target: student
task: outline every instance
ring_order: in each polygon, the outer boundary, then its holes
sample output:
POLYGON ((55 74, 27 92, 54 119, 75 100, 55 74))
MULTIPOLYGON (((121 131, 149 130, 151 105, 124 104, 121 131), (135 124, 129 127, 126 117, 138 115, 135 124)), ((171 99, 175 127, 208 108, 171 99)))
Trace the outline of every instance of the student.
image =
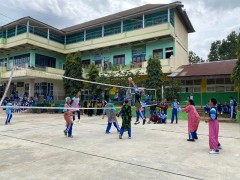
POLYGON ((219 131, 219 122, 217 117, 217 113, 216 104, 217 102, 215 98, 212 98, 209 103, 209 104, 211 107, 209 114, 209 118, 205 119, 205 122, 209 124, 209 142, 210 150, 212 150, 208 153, 213 154, 217 154, 219 153, 219 149, 221 149, 221 144, 220 144, 218 139, 219 131))
POLYGON ((167 99, 163 99, 165 100, 162 102, 161 101, 160 108, 165 112, 163 113, 167 115, 167 111, 168 107, 167 99))
POLYGON ((150 107, 150 118, 155 112, 156 114, 157 103, 156 105, 156 100, 153 100, 152 105, 150 107))
MULTIPOLYGON (((103 104, 101 100, 99 99, 97 99, 97 108, 102 108, 103 104)), ((97 109, 96 115, 100 116, 101 114, 102 116, 102 109, 97 109)))
MULTIPOLYGON (((129 80, 129 86, 130 88, 131 84, 133 85, 135 93, 135 100, 136 114, 138 118, 139 117, 140 116, 143 120, 143 125, 144 125, 146 121, 146 117, 145 116, 142 112, 141 109, 142 109, 141 104, 141 97, 143 93, 144 95, 144 91, 143 89, 139 90, 137 86, 132 79, 132 78, 127 79, 129 80)), ((140 123, 139 120, 140 119, 137 118, 135 123, 134 124, 136 125, 140 123)))
POLYGON ((72 118, 72 110, 70 108, 71 99, 70 97, 66 97, 65 102, 66 102, 64 106, 63 113, 64 111, 64 118, 66 122, 66 129, 64 130, 64 134, 67 136, 71 138, 73 137, 72 134, 73 121, 72 118))
POLYGON ((9 100, 6 105, 6 106, 9 106, 9 107, 6 108, 6 112, 7 116, 5 123, 5 125, 11 124, 10 123, 10 122, 12 118, 12 108, 10 106, 12 106, 13 106, 11 102, 9 100))
POLYGON ((161 122, 159 117, 155 111, 154 113, 149 119, 148 123, 149 125, 152 121, 155 125, 156 124, 161 122))
POLYGON ((205 114, 209 113, 210 109, 210 105, 208 103, 204 106, 204 110, 205 114))
POLYGON ((175 97, 173 104, 172 102, 172 109, 173 107, 172 112, 171 123, 172 125, 174 121, 174 117, 176 117, 176 125, 178 122, 178 107, 179 103, 175 97))
POLYGON ((128 138, 131 139, 131 118, 132 116, 131 107, 128 103, 128 100, 125 100, 124 105, 123 104, 121 112, 122 116, 122 126, 120 130, 119 139, 123 139, 122 138, 124 131, 128 131, 128 138))
POLYGON ((223 113, 229 113, 229 106, 227 102, 228 101, 226 101, 222 108, 223 109, 223 113))
POLYGON ((221 102, 218 102, 217 105, 217 113, 219 114, 223 114, 222 107, 222 106, 221 102))
MULTIPOLYGON (((72 108, 80 108, 80 102, 79 93, 77 93, 75 97, 72 98, 72 104, 71 102, 72 108)), ((78 117, 78 121, 80 124, 80 109, 75 109, 71 110, 73 111, 73 121, 75 121, 75 113, 77 113, 78 117)))
POLYGON ((106 134, 109 134, 110 132, 110 131, 112 124, 112 122, 119 133, 120 131, 119 126, 114 112, 116 111, 116 110, 113 103, 112 104, 110 99, 109 98, 109 103, 108 103, 104 106, 107 108, 111 108, 109 109, 104 109, 103 115, 102 119, 104 119, 105 114, 106 114, 108 118, 108 122, 106 130, 106 134))
POLYGON ((230 102, 230 118, 233 119, 234 113, 234 101, 232 95, 230 98, 229 96, 230 102))
POLYGON ((200 117, 194 105, 192 104, 194 104, 192 99, 189 99, 187 105, 187 107, 185 108, 180 109, 184 112, 188 113, 188 129, 189 139, 188 137, 187 141, 191 141, 194 142, 196 138, 197 139, 198 139, 197 132, 200 120, 200 117))
POLYGON ((166 124, 167 119, 167 115, 165 113, 163 109, 160 114, 159 112, 159 117, 162 124, 166 124))
MULTIPOLYGON (((95 104, 94 105, 94 101, 95 100, 91 99, 88 105, 89 108, 94 108, 95 104)), ((88 109, 88 117, 92 117, 92 116, 94 112, 94 110, 92 109, 88 109)))

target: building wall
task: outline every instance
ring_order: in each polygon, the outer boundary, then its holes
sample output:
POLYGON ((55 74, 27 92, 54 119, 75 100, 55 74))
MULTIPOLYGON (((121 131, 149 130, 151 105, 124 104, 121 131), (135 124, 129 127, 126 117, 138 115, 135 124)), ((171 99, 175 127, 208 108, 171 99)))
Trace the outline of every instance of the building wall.
POLYGON ((179 67, 183 65, 185 65, 189 64, 188 55, 188 51, 184 48, 183 47, 179 42, 179 41, 176 40, 175 43, 175 53, 176 51, 175 61, 172 65, 172 69, 173 68, 172 70, 175 70, 179 67))
POLYGON ((174 14, 175 20, 175 28, 171 30, 173 30, 177 40, 178 41, 183 44, 184 48, 186 48, 187 51, 188 49, 188 33, 185 27, 182 22, 177 13, 174 14))

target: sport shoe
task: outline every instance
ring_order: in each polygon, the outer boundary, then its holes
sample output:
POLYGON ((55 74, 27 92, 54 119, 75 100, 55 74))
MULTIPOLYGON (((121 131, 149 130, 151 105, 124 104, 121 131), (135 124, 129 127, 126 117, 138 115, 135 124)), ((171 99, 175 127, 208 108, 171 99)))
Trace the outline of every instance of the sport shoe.
POLYGON ((194 142, 196 141, 193 139, 187 139, 187 141, 194 142))
POLYGON ((119 135, 119 139, 122 139, 122 135, 120 133, 119 135))
POLYGON ((105 134, 110 134, 110 132, 105 132, 105 134))
POLYGON ((219 154, 219 150, 212 150, 208 153, 211 154, 219 154))
POLYGON ((72 134, 71 136, 67 136, 70 138, 73 138, 72 134))
POLYGON ((136 125, 140 123, 141 122, 137 121, 133 124, 136 125))
POLYGON ((64 132, 65 136, 67 136, 67 131, 65 129, 64 132))

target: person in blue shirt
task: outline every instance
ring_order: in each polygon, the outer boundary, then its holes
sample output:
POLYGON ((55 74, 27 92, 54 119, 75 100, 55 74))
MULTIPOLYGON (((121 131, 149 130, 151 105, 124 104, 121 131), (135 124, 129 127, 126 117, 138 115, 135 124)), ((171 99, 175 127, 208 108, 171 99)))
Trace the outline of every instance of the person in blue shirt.
POLYGON ((11 109, 12 103, 9 101, 6 105, 6 106, 10 106, 6 108, 7 119, 6 120, 5 125, 11 124, 10 123, 10 122, 12 118, 12 107, 11 109))
POLYGON ((178 109, 179 103, 175 97, 174 102, 172 102, 172 111, 171 124, 173 124, 175 116, 176 118, 176 125, 178 122, 178 109))
POLYGON ((162 124, 166 124, 167 116, 164 112, 163 109, 160 114, 159 112, 159 117, 161 121, 162 124))
POLYGON ((233 119, 234 113, 234 108, 235 110, 234 104, 234 100, 232 96, 230 98, 229 96, 230 102, 230 118, 233 119))

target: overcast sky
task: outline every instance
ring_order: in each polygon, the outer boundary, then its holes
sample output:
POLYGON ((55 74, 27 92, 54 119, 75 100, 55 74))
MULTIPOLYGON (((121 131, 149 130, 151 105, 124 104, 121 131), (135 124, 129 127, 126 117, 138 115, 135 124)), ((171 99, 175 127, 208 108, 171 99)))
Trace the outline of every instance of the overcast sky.
MULTIPOLYGON (((0 0, 1 7, 0 12, 0 25, 3 25, 12 21, 12 19, 18 19, 25 16, 30 16, 55 27, 60 28, 66 27, 104 16, 135 7, 146 4, 163 3, 167 3, 174 2, 174 0, 97 0, 0 0), (9 16, 5 18, 2 14, 9 16)), ((212 41, 225 38, 227 34, 234 30, 239 32, 240 26, 240 0, 181 0, 196 31, 197 32, 189 34, 189 50, 193 51, 198 55, 206 60, 210 47, 212 41)))

